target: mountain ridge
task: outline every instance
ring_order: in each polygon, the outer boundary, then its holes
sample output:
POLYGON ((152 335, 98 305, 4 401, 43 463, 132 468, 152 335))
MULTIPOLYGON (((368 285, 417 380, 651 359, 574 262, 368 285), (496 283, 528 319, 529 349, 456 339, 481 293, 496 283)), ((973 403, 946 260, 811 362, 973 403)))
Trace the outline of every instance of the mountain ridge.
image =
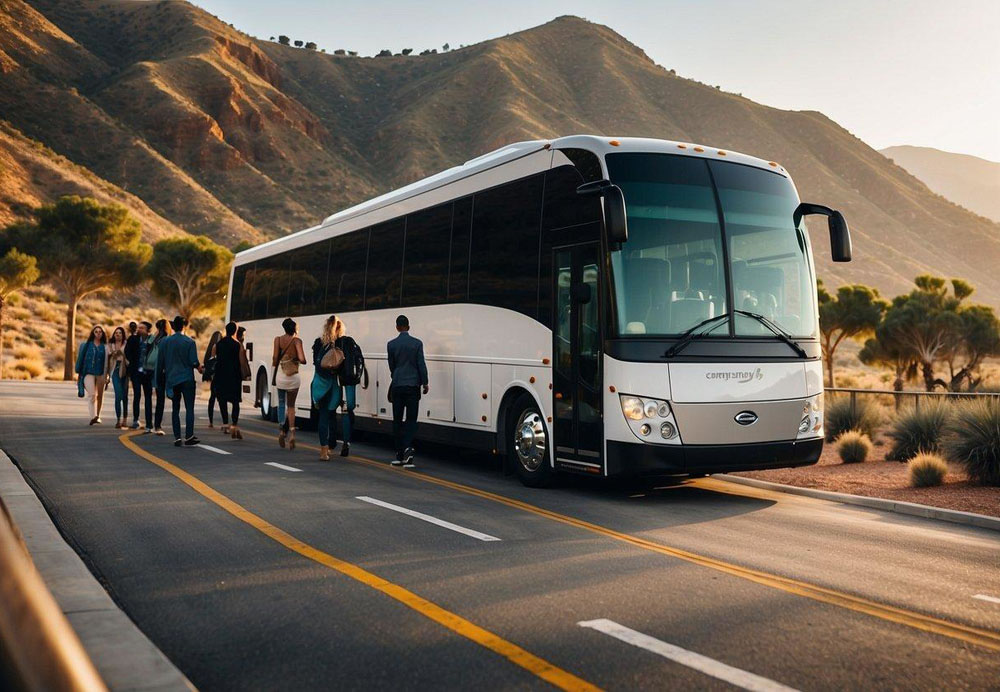
POLYGON ((1000 278, 987 271, 988 259, 1000 257, 1000 226, 948 201, 820 112, 779 110, 680 76, 654 63, 643 50, 609 28, 570 16, 457 50, 433 55, 366 58, 328 55, 254 39, 181 0, 152 3, 117 0, 1 0, 0 27, 19 26, 18 32, 0 32, 0 93, 0 113, 13 127, 145 203, 153 213, 190 232, 206 233, 229 245, 244 239, 255 242, 309 226, 341 209, 515 141, 584 133, 654 137, 707 144, 780 162, 792 175, 803 199, 841 208, 855 232, 856 262, 844 266, 831 264, 823 225, 811 225, 819 275, 829 284, 867 282, 889 295, 908 290, 913 276, 927 272, 966 277, 979 288, 978 299, 1000 304, 1000 278))

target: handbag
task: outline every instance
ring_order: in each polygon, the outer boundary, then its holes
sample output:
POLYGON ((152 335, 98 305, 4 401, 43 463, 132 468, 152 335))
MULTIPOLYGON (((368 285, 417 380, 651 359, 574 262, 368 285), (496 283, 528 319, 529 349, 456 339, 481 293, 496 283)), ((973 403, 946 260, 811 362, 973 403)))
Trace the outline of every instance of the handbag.
POLYGON ((77 380, 78 384, 78 397, 81 398, 85 397, 84 375, 80 375, 77 380))
MULTIPOLYGON (((286 347, 279 353, 278 360, 278 365, 285 376, 291 376, 298 373, 298 361, 291 359, 285 359, 284 357, 287 353, 289 348, 295 343, 293 338, 286 347)), ((272 386, 276 386, 276 382, 277 368, 272 372, 272 386)))
POLYGON ((333 373, 340 369, 344 362, 345 358, 343 351, 335 346, 328 349, 324 354, 320 362, 320 367, 329 373, 333 373))
POLYGON ((241 345, 239 351, 239 359, 242 381, 250 381, 252 378, 252 374, 249 363, 247 359, 246 349, 241 345))

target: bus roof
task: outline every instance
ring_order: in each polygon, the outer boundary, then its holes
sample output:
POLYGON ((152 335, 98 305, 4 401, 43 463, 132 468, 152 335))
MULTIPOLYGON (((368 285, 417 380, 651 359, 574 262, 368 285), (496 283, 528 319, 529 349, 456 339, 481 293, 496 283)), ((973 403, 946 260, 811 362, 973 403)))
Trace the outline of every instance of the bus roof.
POLYGON ((549 140, 534 140, 513 143, 407 185, 335 213, 325 218, 320 224, 249 249, 243 252, 257 254, 263 248, 283 242, 292 237, 349 219, 415 196, 542 150, 575 148, 589 150, 603 158, 605 154, 632 152, 663 153, 725 160, 773 171, 787 176, 785 169, 777 163, 740 153, 699 144, 650 138, 624 137, 619 138, 593 135, 571 135, 549 140))

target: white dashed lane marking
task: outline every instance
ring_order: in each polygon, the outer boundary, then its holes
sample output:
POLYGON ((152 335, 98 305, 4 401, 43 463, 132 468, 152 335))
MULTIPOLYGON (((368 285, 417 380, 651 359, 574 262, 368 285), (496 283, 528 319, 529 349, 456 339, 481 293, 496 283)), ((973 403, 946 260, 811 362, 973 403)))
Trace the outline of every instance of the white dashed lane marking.
POLYGON ((265 462, 265 464, 279 469, 291 472, 302 472, 302 469, 297 468, 289 466, 275 462, 265 462))
POLYGON ((444 520, 425 514, 389 503, 366 496, 358 496, 356 499, 404 514, 421 520, 477 539, 483 541, 500 541, 501 539, 481 532, 466 528, 444 520))

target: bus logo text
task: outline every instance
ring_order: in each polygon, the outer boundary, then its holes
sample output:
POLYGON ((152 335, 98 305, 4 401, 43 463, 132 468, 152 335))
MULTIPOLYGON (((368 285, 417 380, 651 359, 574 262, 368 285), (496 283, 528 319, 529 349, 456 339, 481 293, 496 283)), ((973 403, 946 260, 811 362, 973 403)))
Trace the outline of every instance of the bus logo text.
POLYGON ((762 380, 764 375, 763 371, 759 367, 752 370, 741 370, 711 371, 706 373, 705 377, 709 380, 735 381, 741 384, 749 383, 753 380, 762 380))

